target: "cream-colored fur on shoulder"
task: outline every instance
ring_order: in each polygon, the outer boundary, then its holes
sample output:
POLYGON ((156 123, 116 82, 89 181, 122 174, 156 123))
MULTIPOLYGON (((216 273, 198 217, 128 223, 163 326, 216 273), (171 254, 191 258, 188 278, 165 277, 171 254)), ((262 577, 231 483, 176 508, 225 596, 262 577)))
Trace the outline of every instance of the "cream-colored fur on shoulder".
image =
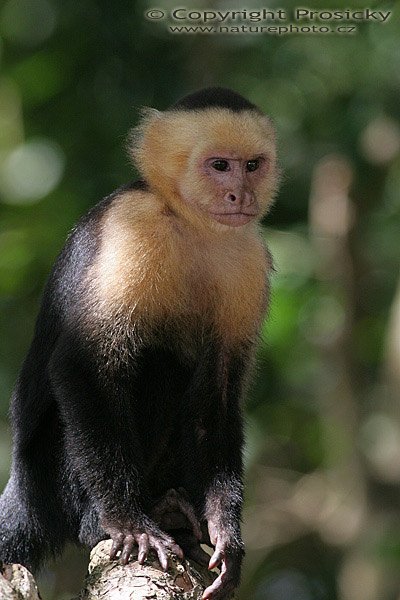
POLYGON ((122 322, 124 327, 135 327, 144 336, 157 335, 157 323, 173 322, 184 331, 196 323, 206 327, 211 326, 227 344, 246 342, 256 336, 265 306, 269 266, 266 253, 256 224, 245 228, 237 228, 224 232, 198 230, 168 209, 160 198, 148 192, 129 191, 116 198, 104 215, 101 227, 101 244, 96 260, 88 274, 88 284, 92 287, 93 307, 92 314, 95 322, 122 322))

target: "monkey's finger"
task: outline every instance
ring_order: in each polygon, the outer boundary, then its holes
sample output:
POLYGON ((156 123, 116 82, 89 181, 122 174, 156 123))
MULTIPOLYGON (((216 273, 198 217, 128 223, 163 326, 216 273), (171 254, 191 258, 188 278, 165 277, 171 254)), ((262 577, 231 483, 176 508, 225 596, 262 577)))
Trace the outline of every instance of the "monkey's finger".
POLYGON ((113 539, 113 543, 110 552, 110 560, 115 560, 119 550, 121 550, 123 545, 124 535, 123 533, 118 533, 115 537, 111 538, 113 539))
POLYGON ((164 547, 162 543, 156 543, 155 545, 155 549, 157 553, 160 564, 163 570, 166 571, 168 570, 168 558, 164 547))
POLYGON ((149 548, 149 544, 148 535, 144 533, 140 535, 138 543, 138 562, 142 565, 143 565, 147 557, 149 548))
POLYGON ((227 560, 225 558, 222 562, 221 567, 221 572, 220 574, 222 579, 225 580, 225 575, 227 572, 228 568, 227 564, 227 560))
POLYGON ((228 598, 233 598, 232 594, 233 594, 236 586, 233 582, 229 582, 225 583, 218 582, 217 586, 212 585, 203 592, 202 600, 225 600, 228 598))
POLYGON ((227 576, 227 568, 224 560, 221 569, 221 573, 209 587, 204 591, 202 596, 202 600, 219 600, 225 598, 230 597, 230 593, 234 591, 235 587, 234 579, 227 576))
POLYGON ((126 536, 124 542, 123 547, 120 558, 120 563, 124 565, 126 565, 129 561, 130 556, 132 552, 134 544, 134 538, 132 534, 126 536))
POLYGON ((202 596, 202 600, 207 600, 214 599, 218 593, 219 592, 220 592, 224 585, 221 575, 219 575, 209 587, 207 587, 202 596))
POLYGON ((169 550, 181 558, 183 558, 183 554, 182 549, 176 542, 173 538, 168 535, 164 535, 162 538, 162 542, 166 548, 169 548, 169 550))
POLYGON ((185 558, 184 557, 184 554, 181 548, 175 541, 170 541, 172 542, 168 544, 169 549, 177 556, 181 559, 185 558))
POLYGON ((209 562, 208 568, 210 569, 210 570, 218 566, 222 561, 224 557, 224 553, 222 549, 217 547, 214 552, 209 562))

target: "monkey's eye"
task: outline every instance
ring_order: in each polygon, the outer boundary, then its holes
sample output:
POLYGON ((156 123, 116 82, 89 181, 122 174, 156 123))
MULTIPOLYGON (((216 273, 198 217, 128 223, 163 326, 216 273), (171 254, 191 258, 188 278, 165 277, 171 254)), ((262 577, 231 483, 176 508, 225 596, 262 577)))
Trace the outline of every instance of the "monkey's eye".
POLYGON ((260 163, 259 159, 253 159, 246 162, 246 169, 248 172, 252 172, 258 169, 259 167, 259 163, 260 163))
POLYGON ((229 164, 227 160, 222 159, 218 159, 214 161, 213 160, 212 166, 215 170, 223 172, 229 170, 229 164))

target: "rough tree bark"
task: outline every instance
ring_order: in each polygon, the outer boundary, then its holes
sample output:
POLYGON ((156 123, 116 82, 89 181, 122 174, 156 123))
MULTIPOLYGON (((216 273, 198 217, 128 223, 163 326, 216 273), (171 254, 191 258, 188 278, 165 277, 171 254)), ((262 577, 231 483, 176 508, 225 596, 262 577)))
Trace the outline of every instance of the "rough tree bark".
MULTIPOLYGON (((151 555, 144 566, 139 565, 134 554, 128 566, 122 566, 116 561, 110 562, 109 556, 111 540, 106 540, 98 544, 91 552, 87 576, 84 588, 75 600, 196 600, 200 600, 204 589, 211 583, 214 578, 205 568, 192 561, 180 560, 171 555, 169 568, 167 573, 162 571, 155 556, 151 555)), ((27 569, 19 565, 0 565, 0 600, 40 600, 35 581, 27 569)))
POLYGON ((4 565, 0 562, 0 596, 1 600, 40 600, 36 584, 31 574, 26 568, 19 565, 4 565))

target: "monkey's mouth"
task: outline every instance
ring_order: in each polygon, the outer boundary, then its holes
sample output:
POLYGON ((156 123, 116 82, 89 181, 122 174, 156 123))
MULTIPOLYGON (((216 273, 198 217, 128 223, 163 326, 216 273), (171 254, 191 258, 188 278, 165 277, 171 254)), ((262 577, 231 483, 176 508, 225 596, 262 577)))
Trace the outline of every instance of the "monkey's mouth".
POLYGON ((254 219, 257 215, 257 213, 233 212, 235 213, 211 213, 211 215, 214 219, 220 223, 234 227, 240 226, 244 225, 254 219))

